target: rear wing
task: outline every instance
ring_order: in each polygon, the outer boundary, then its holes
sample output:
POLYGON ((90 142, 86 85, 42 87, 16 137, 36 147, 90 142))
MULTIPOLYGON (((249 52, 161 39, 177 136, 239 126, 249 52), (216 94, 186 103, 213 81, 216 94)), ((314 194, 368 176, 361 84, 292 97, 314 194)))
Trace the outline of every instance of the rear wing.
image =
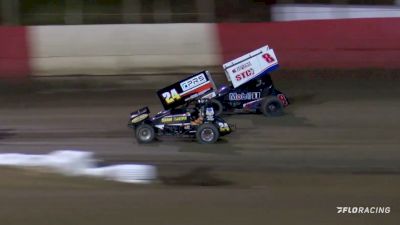
POLYGON ((268 47, 269 46, 265 46, 260 48, 242 56, 224 64, 223 65, 224 70, 228 80, 231 82, 234 88, 238 87, 243 84, 255 78, 277 69, 279 65, 277 58, 273 50, 268 47))
POLYGON ((193 75, 173 84, 161 89, 156 92, 165 110, 177 107, 185 104, 186 103, 202 97, 211 92, 215 92, 216 88, 211 76, 208 71, 203 71, 193 75))

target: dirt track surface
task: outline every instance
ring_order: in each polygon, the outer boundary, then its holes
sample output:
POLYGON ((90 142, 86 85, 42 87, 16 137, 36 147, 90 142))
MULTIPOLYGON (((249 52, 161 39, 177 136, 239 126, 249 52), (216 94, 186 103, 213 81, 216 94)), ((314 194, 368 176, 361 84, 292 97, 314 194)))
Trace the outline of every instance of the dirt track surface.
POLYGON ((118 224, 263 224, 270 222, 277 224, 366 224, 392 224, 399 219, 400 149, 399 129, 400 123, 399 79, 370 77, 363 79, 359 77, 315 78, 284 77, 276 79, 276 86, 288 94, 293 102, 285 116, 278 118, 265 118, 260 115, 246 115, 226 116, 227 121, 236 125, 236 131, 225 137, 215 145, 200 145, 189 139, 164 138, 157 142, 146 145, 138 145, 133 137, 133 132, 126 127, 129 112, 147 104, 154 113, 161 109, 154 91, 169 82, 164 79, 149 78, 129 78, 131 90, 120 90, 98 89, 84 92, 36 91, 31 93, 5 94, 1 96, 0 119, 0 152, 41 153, 63 149, 94 151, 103 164, 129 162, 149 163, 158 166, 163 184, 147 187, 130 187, 106 183, 63 179, 44 176, 22 175, 18 172, 5 170, 1 173, 13 178, 0 183, 0 195, 11 208, 1 205, 2 218, 7 218, 7 224, 23 224, 12 209, 19 211, 29 205, 38 209, 24 213, 30 224, 43 224, 42 214, 46 211, 63 218, 62 223, 56 220, 57 216, 48 216, 50 222, 61 224, 106 224, 116 220, 118 224), (392 212, 388 215, 336 215, 336 206, 347 206, 392 206, 392 212), (89 221, 85 221, 82 212, 76 212, 69 207, 80 207, 88 212, 89 221), (35 185, 35 180, 49 185, 35 185), (29 181, 20 183, 19 178, 29 181))

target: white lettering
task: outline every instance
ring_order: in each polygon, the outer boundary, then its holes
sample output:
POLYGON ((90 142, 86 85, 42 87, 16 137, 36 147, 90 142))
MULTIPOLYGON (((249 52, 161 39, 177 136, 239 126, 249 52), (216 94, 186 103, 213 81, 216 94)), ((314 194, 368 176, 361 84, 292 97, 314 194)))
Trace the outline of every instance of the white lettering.
POLYGON ((337 209, 337 213, 346 214, 344 213, 351 214, 388 214, 391 212, 391 208, 389 207, 360 207, 356 206, 358 207, 336 207, 337 209))
POLYGON ((247 93, 229 93, 229 100, 232 101, 250 100, 260 99, 261 93, 259 92, 249 92, 247 93))

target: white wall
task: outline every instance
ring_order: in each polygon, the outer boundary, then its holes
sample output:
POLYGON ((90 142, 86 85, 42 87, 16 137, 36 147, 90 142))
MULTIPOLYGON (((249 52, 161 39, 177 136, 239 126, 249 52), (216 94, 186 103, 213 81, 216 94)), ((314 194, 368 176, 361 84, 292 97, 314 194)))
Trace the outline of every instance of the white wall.
POLYGON ((76 74, 95 75, 130 74, 147 72, 178 71, 187 68, 194 68, 203 69, 220 64, 219 48, 216 25, 210 24, 131 24, 129 25, 88 25, 66 26, 34 26, 29 28, 30 37, 31 59, 33 75, 72 75, 76 74))

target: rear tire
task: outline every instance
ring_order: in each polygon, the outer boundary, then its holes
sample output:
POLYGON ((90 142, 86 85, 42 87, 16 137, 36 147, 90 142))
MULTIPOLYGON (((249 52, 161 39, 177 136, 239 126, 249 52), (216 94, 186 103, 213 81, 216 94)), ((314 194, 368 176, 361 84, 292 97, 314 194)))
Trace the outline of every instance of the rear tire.
POLYGON ((260 107, 260 111, 266 116, 269 117, 273 117, 282 116, 284 113, 283 106, 281 102, 277 97, 273 96, 269 96, 263 100, 260 107))
POLYGON ((215 99, 211 99, 211 103, 214 110, 214 115, 217 116, 221 115, 223 111, 223 106, 221 102, 219 100, 215 99))
POLYGON ((199 126, 196 133, 196 138, 199 143, 204 144, 210 144, 215 143, 218 139, 220 135, 219 136, 219 131, 217 127, 213 124, 203 124, 199 126))
POLYGON ((149 143, 153 141, 155 137, 155 132, 153 127, 147 124, 142 124, 136 127, 136 138, 139 143, 149 143))

